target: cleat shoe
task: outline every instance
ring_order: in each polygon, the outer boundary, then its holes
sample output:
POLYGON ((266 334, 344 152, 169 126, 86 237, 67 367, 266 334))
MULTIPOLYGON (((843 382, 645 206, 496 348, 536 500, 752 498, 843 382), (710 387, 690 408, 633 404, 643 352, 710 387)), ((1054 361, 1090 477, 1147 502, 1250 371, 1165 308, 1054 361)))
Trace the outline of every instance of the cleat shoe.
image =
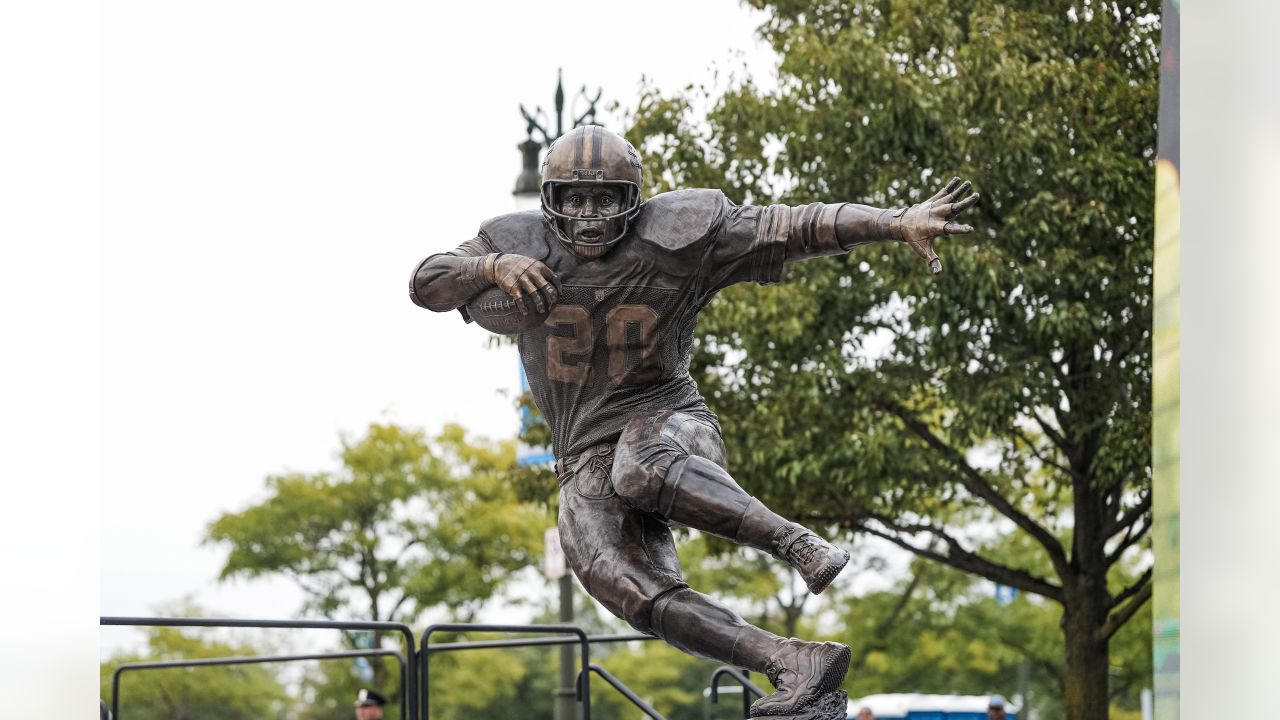
MULTIPOLYGON (((816 718, 827 716, 799 714, 838 692, 845 676, 851 657, 850 647, 832 642, 806 642, 794 638, 782 641, 778 650, 767 661, 765 673, 776 690, 773 694, 758 700, 751 706, 749 717, 816 718)), ((845 712, 842 704, 840 712, 845 712)))
POLYGON ((848 552, 829 543, 814 533, 796 524, 787 524, 777 530, 773 538, 774 556, 790 565, 800 573, 810 592, 816 595, 822 592, 846 566, 850 557, 848 552))

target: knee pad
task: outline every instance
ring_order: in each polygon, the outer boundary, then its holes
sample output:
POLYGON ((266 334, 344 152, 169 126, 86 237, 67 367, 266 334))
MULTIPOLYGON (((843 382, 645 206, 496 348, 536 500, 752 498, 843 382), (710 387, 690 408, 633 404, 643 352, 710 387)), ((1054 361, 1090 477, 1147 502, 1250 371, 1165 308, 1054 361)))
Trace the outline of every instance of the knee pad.
POLYGON ((672 463, 660 490, 657 502, 657 512, 667 519, 730 539, 736 539, 741 525, 753 498, 743 491, 724 468, 708 459, 696 456, 682 456, 672 463))
POLYGON ((717 429, 696 417, 683 413, 669 411, 648 416, 636 416, 625 427, 618 442, 613 468, 614 487, 619 496, 633 508, 669 517, 674 494, 673 486, 687 477, 695 495, 709 482, 736 491, 737 485, 723 468, 724 460, 723 446, 717 429))
POLYGON ((688 586, 682 584, 659 593, 656 597, 643 598, 633 594, 620 603, 615 601, 622 598, 596 598, 612 613, 629 624, 639 632, 660 637, 664 637, 661 631, 663 611, 670 598, 675 597, 688 590, 688 586))
POLYGON ((697 595, 687 587, 682 588, 674 588, 660 595, 652 602, 649 620, 649 628, 644 631, 665 639, 671 634, 666 631, 664 624, 664 616, 667 608, 674 599, 687 593, 697 595))

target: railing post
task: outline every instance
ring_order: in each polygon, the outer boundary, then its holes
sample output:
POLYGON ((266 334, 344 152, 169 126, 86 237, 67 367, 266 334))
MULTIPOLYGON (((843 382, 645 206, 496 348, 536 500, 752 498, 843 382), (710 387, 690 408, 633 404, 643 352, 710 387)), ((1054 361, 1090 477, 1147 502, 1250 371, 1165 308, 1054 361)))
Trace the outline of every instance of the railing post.
POLYGON ((747 719, 750 715, 750 707, 752 703, 751 694, 758 698, 763 697, 765 693, 757 686, 751 682, 746 672, 730 666, 722 666, 713 671, 710 681, 710 701, 718 704, 718 684, 722 676, 727 675, 739 681, 743 688, 743 717, 747 719))

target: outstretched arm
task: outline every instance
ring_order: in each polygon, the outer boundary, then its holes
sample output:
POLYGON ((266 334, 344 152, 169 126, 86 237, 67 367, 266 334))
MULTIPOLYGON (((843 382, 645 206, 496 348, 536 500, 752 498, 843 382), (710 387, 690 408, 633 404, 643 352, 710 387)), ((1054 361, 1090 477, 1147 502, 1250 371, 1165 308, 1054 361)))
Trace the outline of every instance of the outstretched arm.
POLYGON ((850 203, 832 204, 819 203, 791 208, 790 229, 787 242, 786 260, 797 260, 845 253, 857 245, 894 240, 904 242, 928 263, 934 274, 941 273, 941 263, 933 248, 933 238, 944 235, 966 234, 973 231, 972 226, 953 221, 954 217, 975 205, 979 199, 978 193, 970 193, 971 183, 956 177, 930 199, 907 208, 885 209, 850 203))
POLYGON ((465 242, 453 251, 428 257, 417 266, 410 280, 410 295, 413 302, 422 307, 439 312, 456 309, 487 288, 497 285, 518 301, 517 305, 524 314, 533 306, 541 313, 556 303, 559 295, 559 282, 553 271, 540 261, 522 255, 497 253, 483 234, 465 242))

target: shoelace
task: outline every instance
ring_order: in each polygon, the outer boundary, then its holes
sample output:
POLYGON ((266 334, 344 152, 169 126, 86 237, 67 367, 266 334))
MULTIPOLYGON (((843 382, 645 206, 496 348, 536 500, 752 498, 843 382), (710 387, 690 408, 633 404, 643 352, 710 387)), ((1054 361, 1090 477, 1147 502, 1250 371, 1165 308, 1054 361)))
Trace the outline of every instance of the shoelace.
POLYGON ((772 685, 777 689, 781 689, 779 685, 781 673, 785 668, 776 659, 771 657, 767 660, 764 672, 772 685))
POLYGON ((815 553, 819 551, 819 547, 811 534, 805 533, 792 544, 788 550, 788 554, 792 555, 798 559, 798 562, 804 564, 809 562, 815 553))

